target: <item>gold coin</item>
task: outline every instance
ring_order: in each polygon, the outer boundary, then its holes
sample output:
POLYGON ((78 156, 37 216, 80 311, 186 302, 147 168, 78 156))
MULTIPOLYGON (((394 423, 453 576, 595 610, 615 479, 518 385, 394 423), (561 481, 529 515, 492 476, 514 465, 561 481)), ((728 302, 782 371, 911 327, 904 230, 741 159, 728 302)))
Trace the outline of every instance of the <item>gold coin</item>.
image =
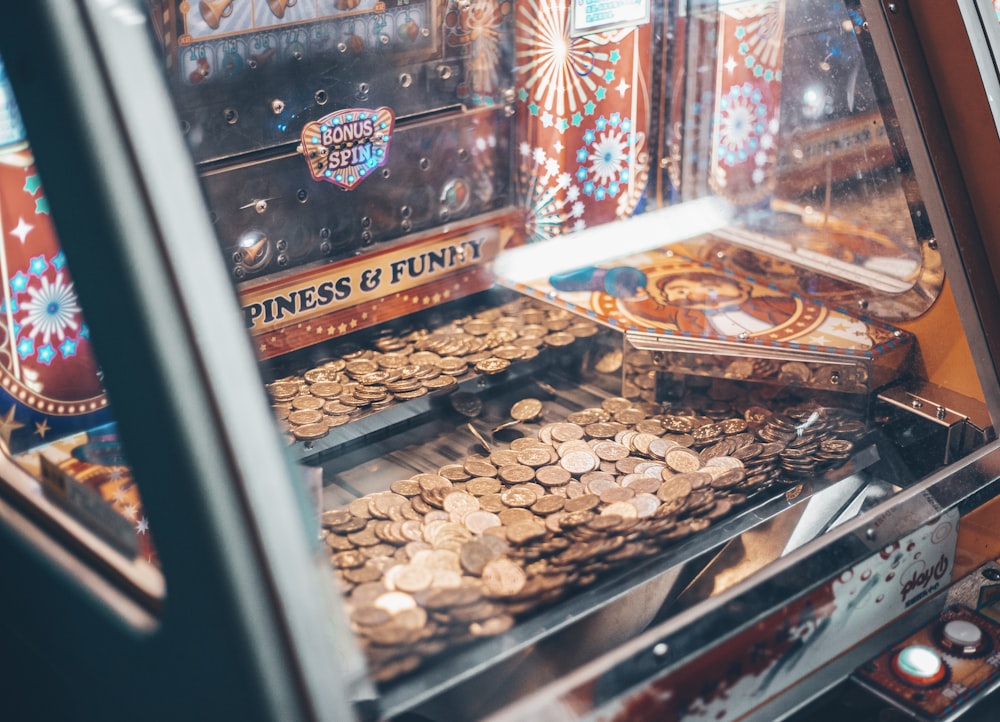
POLYGON ((551 463, 553 459, 551 451, 548 447, 534 447, 527 448, 517 452, 517 460, 520 465, 536 468, 551 463))
POLYGON ((467 481, 465 489, 467 492, 475 496, 481 496, 498 493, 502 485, 498 479, 492 476, 488 477, 475 477, 467 481))
POLYGON ((443 504, 444 510, 452 514, 456 514, 463 517, 471 512, 479 510, 480 506, 477 496, 461 491, 453 491, 444 497, 443 504))
POLYGON ((533 520, 514 524, 507 527, 507 537, 510 542, 517 545, 524 545, 544 538, 547 532, 546 527, 541 523, 533 520))
POLYGON ((701 468, 702 464, 700 456, 695 452, 685 447, 678 446, 667 451, 664 457, 665 463, 673 470, 681 473, 697 471, 701 468))
POLYGON ((499 373, 510 367, 510 361, 508 360, 491 356, 476 363, 474 368, 478 371, 490 375, 499 373))
POLYGON ((532 398, 527 398, 521 400, 514 404, 510 411, 511 417, 519 421, 528 421, 537 418, 540 414, 542 410, 542 401, 532 398))
POLYGON ((274 400, 289 400, 295 397, 299 392, 299 384, 295 382, 274 382, 268 386, 268 390, 274 400))
POLYGON ((334 381, 320 381, 310 385, 310 392, 315 396, 326 399, 331 399, 339 396, 343 389, 342 384, 334 381))
POLYGON ((561 467, 553 466, 544 466, 537 469, 535 473, 535 478, 538 483, 546 487, 560 487, 567 484, 572 478, 570 472, 561 467))
POLYGON ((362 375, 374 372, 378 370, 378 365, 369 359, 357 359, 346 362, 345 370, 352 376, 362 375))
POLYGON ((576 424, 561 422, 551 425, 551 436, 554 441, 561 442, 580 439, 584 438, 584 431, 582 427, 576 424))
POLYGON ((484 566, 482 573, 482 579, 484 591, 488 596, 499 597, 511 597, 519 593, 524 587, 527 581, 524 570, 517 564, 504 556, 489 562, 484 566))
POLYGON ((579 450, 567 453, 560 461, 560 465, 572 474, 578 476, 582 474, 597 469, 599 461, 597 456, 590 451, 579 450))
POLYGON ((509 507, 515 507, 519 508, 530 507, 537 499, 539 495, 532 489, 523 484, 509 487, 500 492, 503 503, 509 507))
POLYGON ((621 501, 609 504, 601 510, 600 515, 604 517, 618 517, 622 519, 638 519, 638 509, 633 505, 626 501, 621 501))
POLYGON ((295 425, 315 424, 323 420, 324 416, 323 412, 315 409, 304 409, 290 412, 287 417, 288 421, 295 425))
POLYGON ((468 513, 462 520, 464 525, 475 535, 480 535, 490 528, 500 526, 502 522, 497 514, 479 509, 468 513))
POLYGON ((323 399, 310 395, 297 395, 292 401, 292 408, 298 410, 311 410, 320 409, 325 403, 323 399))
POLYGON ((517 484, 529 481, 534 479, 535 473, 531 467, 519 464, 511 464, 498 468, 498 475, 500 479, 508 483, 517 484))
POLYGON ((299 440, 315 440, 326 436, 329 432, 329 426, 325 423, 312 423, 292 428, 292 434, 299 440))

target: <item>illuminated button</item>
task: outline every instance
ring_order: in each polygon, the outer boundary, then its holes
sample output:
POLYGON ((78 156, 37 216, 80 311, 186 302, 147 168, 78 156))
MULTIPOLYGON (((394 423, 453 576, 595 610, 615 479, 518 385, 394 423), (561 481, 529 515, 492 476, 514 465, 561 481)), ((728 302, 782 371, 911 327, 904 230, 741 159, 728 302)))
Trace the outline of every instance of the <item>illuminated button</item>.
POLYGON ((920 645, 911 645, 899 651, 893 661, 893 666, 896 673, 905 681, 916 686, 930 686, 938 683, 945 677, 946 668, 940 656, 931 648, 920 645))
POLYGON ((972 654, 980 648, 983 642, 983 634, 981 629, 973 623, 963 620, 951 620, 945 624, 942 630, 943 641, 950 651, 955 651, 966 654, 972 654))

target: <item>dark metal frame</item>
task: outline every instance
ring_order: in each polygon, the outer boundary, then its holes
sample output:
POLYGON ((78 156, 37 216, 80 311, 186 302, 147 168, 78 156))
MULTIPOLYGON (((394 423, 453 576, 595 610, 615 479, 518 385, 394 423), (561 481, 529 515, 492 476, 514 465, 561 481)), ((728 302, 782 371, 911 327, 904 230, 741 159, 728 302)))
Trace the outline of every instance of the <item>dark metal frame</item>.
POLYGON ((346 634, 339 641, 329 606, 336 599, 322 567, 296 478, 274 428, 234 295, 218 254, 205 206, 142 12, 135 3, 119 0, 39 0, 16 9, 0 25, 0 43, 63 244, 103 367, 108 394, 155 533, 166 582, 166 597, 158 609, 127 586, 101 578, 70 546, 60 546, 12 506, 0 505, 0 552, 5 569, 17 573, 23 584, 7 585, 0 604, 0 627, 24 640, 25 659, 10 659, 12 705, 31 713, 73 708, 94 719, 127 719, 138 714, 156 719, 345 719, 351 715, 345 689, 358 672, 346 634))

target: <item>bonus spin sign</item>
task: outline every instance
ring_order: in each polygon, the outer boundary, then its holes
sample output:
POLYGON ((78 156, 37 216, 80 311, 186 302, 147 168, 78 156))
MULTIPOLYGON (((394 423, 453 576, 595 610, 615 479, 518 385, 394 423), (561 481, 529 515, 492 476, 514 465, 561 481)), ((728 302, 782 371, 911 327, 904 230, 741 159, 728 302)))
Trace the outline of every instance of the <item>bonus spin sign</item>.
POLYGON ((298 152, 306 156, 313 179, 332 183, 347 190, 351 190, 387 161, 390 142, 395 120, 392 110, 386 107, 375 109, 350 109, 340 110, 309 123, 304 127, 298 152))

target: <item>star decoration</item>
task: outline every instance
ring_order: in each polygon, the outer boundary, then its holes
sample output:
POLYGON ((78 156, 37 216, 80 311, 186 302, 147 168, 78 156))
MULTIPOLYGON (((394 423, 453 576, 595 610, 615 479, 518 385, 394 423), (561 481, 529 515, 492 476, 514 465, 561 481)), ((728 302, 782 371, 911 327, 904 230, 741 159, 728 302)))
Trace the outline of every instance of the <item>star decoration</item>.
POLYGON ((17 345, 17 351, 20 357, 23 359, 30 357, 34 352, 34 344, 32 338, 22 338, 17 345))
POLYGON ((571 118, 572 125, 577 127, 582 123, 583 117, 579 112, 575 112, 571 118))
POLYGON ((35 422, 35 434, 39 435, 43 439, 45 438, 46 434, 50 429, 47 423, 47 419, 44 419, 40 422, 35 422))
POLYGON ((584 105, 584 110, 586 115, 593 115, 596 109, 596 105, 593 101, 589 101, 584 105))
POLYGON ((620 94, 620 96, 624 97, 626 93, 631 87, 623 78, 616 87, 616 89, 620 94))
POLYGON ((49 365, 57 353, 50 343, 45 345, 39 348, 37 356, 39 361, 45 365, 49 365))
POLYGON ((26 180, 23 189, 28 193, 33 196, 38 192, 41 187, 41 182, 38 174, 26 175, 26 180))
POLYGON ((23 217, 19 217, 19 222, 13 229, 9 231, 10 235, 17 237, 23 245, 29 232, 34 229, 33 225, 26 222, 23 217))
POLYGON ((141 517, 136 524, 136 532, 139 534, 148 534, 149 525, 148 521, 145 517, 141 517))
POLYGON ((27 288, 29 277, 19 270, 10 280, 11 289, 15 292, 24 292, 27 288))
POLYGON ((49 215, 49 206, 47 197, 43 197, 36 199, 35 205, 35 209, 36 215, 49 215))
POLYGON ((24 424, 14 420, 16 410, 16 406, 12 405, 6 415, 0 419, 0 440, 9 448, 11 435, 17 430, 24 427, 24 424))
MULTIPOLYGON (((599 100, 604 100, 606 96, 607 92, 607 87, 598 87, 595 92, 595 97, 599 100)), ((608 78, 609 82, 612 79, 608 78)))
POLYGON ((29 271, 36 276, 41 277, 49 265, 44 255, 40 255, 31 258, 29 265, 29 271))

